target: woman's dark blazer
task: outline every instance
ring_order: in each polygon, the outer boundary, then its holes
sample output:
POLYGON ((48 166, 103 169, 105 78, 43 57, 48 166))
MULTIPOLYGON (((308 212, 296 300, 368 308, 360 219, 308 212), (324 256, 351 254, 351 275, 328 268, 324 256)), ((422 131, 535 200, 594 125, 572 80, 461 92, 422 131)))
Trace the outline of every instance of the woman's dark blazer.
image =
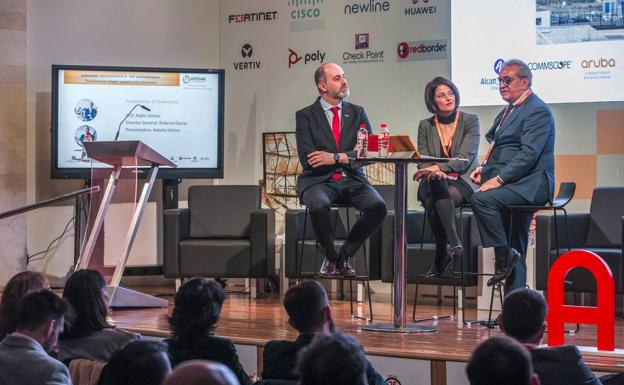
MULTIPOLYGON (((472 171, 479 165, 478 156, 477 157, 480 137, 480 129, 478 116, 470 113, 459 111, 460 114, 456 131, 453 137, 450 155, 452 157, 464 158, 469 160, 467 163, 459 161, 453 161, 438 164, 441 170, 448 173, 459 173, 461 179, 465 181, 474 190, 478 187, 471 182, 469 178, 472 171)), ((440 140, 433 117, 421 120, 418 129, 418 143, 417 147, 420 154, 425 155, 439 157, 443 156, 440 140)), ((423 168, 431 166, 436 163, 420 163, 417 168, 423 168)))

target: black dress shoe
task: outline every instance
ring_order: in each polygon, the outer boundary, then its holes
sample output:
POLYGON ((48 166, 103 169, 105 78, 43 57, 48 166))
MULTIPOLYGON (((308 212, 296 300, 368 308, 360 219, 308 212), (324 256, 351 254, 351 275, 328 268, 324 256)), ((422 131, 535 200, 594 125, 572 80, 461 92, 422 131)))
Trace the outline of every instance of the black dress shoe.
POLYGON ((337 275, 343 276, 346 277, 355 276, 356 274, 355 270, 350 264, 347 257, 341 257, 337 263, 337 275))
POLYGON ((324 258, 322 265, 320 269, 320 275, 327 276, 332 276, 336 275, 337 271, 336 263, 335 261, 331 261, 326 258, 324 258))
POLYGON ((424 276, 428 278, 433 278, 438 277, 444 274, 444 273, 453 263, 453 258, 450 254, 446 258, 446 259, 440 268, 438 268, 438 266, 437 262, 435 263, 434 264, 432 268, 430 268, 424 276))
POLYGON ((487 286, 492 286, 497 283, 507 278, 511 272, 520 255, 518 251, 512 248, 511 248, 508 256, 504 258, 495 258, 495 271, 493 276, 487 281, 487 286))

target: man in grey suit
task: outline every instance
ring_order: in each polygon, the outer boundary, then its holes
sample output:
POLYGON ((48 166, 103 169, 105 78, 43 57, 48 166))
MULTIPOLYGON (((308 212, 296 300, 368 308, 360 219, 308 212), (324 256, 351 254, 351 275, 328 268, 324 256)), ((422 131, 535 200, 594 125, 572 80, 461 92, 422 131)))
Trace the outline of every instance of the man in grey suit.
POLYGON ((5 338, 0 344, 0 385, 71 385, 71 379, 67 367, 47 354, 57 349, 58 335, 63 331, 64 317, 70 307, 66 301, 47 289, 27 294, 20 302, 17 314, 17 330, 5 338))
POLYGON ((509 213, 504 209, 510 205, 542 205, 552 200, 554 188, 554 148, 555 134, 554 117, 549 107, 531 90, 532 74, 526 63, 516 59, 506 61, 499 75, 499 91, 502 97, 508 104, 498 115, 485 137, 491 144, 483 166, 474 170, 470 177, 472 181, 481 186, 470 200, 481 235, 483 247, 494 247, 495 255, 495 273, 487 285, 491 285, 504 279, 506 292, 526 285, 526 257, 527 241, 532 212, 523 212, 514 214, 513 224, 509 223, 509 213), (513 232, 508 243, 509 226, 512 226, 513 232))
POLYGON ((368 181, 361 167, 355 167, 351 161, 355 156, 356 139, 358 128, 363 124, 370 133, 370 123, 363 107, 349 103, 344 100, 349 94, 348 84, 341 67, 333 63, 327 63, 318 67, 314 76, 315 84, 320 95, 313 104, 296 112, 296 130, 298 154, 303 170, 297 180, 297 191, 303 203, 308 207, 312 227, 325 257, 319 273, 328 276, 354 276, 355 272, 349 261, 369 236, 382 222, 386 214, 386 203, 368 181), (334 247, 333 227, 330 217, 331 204, 336 202, 349 204, 359 210, 362 214, 353 226, 338 253, 334 247))

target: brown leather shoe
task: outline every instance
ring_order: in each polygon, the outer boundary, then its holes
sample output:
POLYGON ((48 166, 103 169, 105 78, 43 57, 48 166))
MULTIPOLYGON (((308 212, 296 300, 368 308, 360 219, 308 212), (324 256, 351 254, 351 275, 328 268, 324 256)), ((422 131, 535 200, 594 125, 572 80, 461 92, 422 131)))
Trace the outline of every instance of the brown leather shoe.
POLYGON ((338 275, 347 277, 356 275, 355 269, 351 266, 348 260, 348 258, 344 257, 337 262, 337 265, 338 275))
POLYGON ((325 258, 320 269, 320 275, 327 276, 332 276, 337 274, 337 271, 336 262, 328 260, 329 259, 325 258))

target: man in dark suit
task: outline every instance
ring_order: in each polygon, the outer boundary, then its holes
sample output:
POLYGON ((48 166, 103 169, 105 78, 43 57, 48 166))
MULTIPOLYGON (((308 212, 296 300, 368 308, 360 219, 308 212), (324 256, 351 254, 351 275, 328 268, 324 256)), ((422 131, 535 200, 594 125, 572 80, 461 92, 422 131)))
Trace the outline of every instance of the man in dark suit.
MULTIPOLYGON (((262 376, 263 380, 275 379, 296 381, 299 377, 295 370, 299 351, 309 345, 317 334, 328 334, 334 332, 334 325, 328 298, 326 293, 322 286, 317 281, 307 281, 289 289, 286 293, 284 299, 284 306, 289 317, 288 323, 300 333, 296 341, 278 340, 270 341, 265 345, 263 359, 263 369, 262 376)), ((366 361, 366 375, 369 385, 385 385, 383 378, 375 371, 370 362, 366 361)))
POLYGON ((325 256, 320 272, 324 275, 336 275, 351 276, 356 274, 349 262, 349 258, 353 257, 362 244, 382 221, 386 214, 386 207, 382 198, 370 184, 360 167, 354 167, 350 160, 354 158, 358 131, 360 124, 364 124, 367 130, 371 132, 370 123, 363 108, 343 100, 350 95, 348 85, 341 66, 327 62, 316 69, 314 80, 320 95, 312 105, 296 112, 296 129, 298 154, 303 170, 297 181, 297 191, 303 203, 308 207, 313 230, 325 256), (349 233, 339 252, 335 251, 333 233, 330 218, 330 207, 333 202, 347 203, 359 210, 362 214, 349 233))
POLYGON ((470 385, 540 385, 540 382, 533 370, 529 353, 520 343, 509 337, 501 336, 495 336, 485 341, 478 346, 472 354, 466 367, 466 372, 470 385))
POLYGON ((0 385, 12 385, 16 384, 27 385, 72 385, 68 369, 63 363, 49 356, 50 352, 57 351, 58 335, 63 331, 64 323, 64 317, 71 306, 66 301, 47 289, 27 294, 20 302, 17 313, 17 331, 8 335, 0 344, 0 385))
POLYGON ((593 385, 601 385, 601 382, 586 365, 578 348, 573 345, 543 348, 539 347, 546 327, 544 323, 547 311, 547 306, 544 298, 539 292, 523 288, 510 292, 505 298, 503 305, 502 312, 498 317, 500 328, 506 335, 515 339, 529 349, 534 370, 538 376, 542 385, 570 385, 574 384, 593 385))
POLYGON ((513 225, 509 223, 509 215, 505 208, 510 205, 542 205, 552 200, 554 189, 554 148, 555 134, 554 117, 549 107, 531 90, 532 74, 526 63, 516 59, 506 61, 499 75, 499 91, 502 97, 508 104, 498 115, 486 136, 491 145, 483 165, 474 170, 470 177, 472 181, 481 186, 471 198, 471 204, 480 231, 483 247, 494 247, 495 257, 495 274, 488 282, 488 286, 505 279, 506 292, 526 285, 526 253, 529 228, 533 212, 515 212, 513 225), (508 235, 510 224, 513 229, 509 248, 508 235))

